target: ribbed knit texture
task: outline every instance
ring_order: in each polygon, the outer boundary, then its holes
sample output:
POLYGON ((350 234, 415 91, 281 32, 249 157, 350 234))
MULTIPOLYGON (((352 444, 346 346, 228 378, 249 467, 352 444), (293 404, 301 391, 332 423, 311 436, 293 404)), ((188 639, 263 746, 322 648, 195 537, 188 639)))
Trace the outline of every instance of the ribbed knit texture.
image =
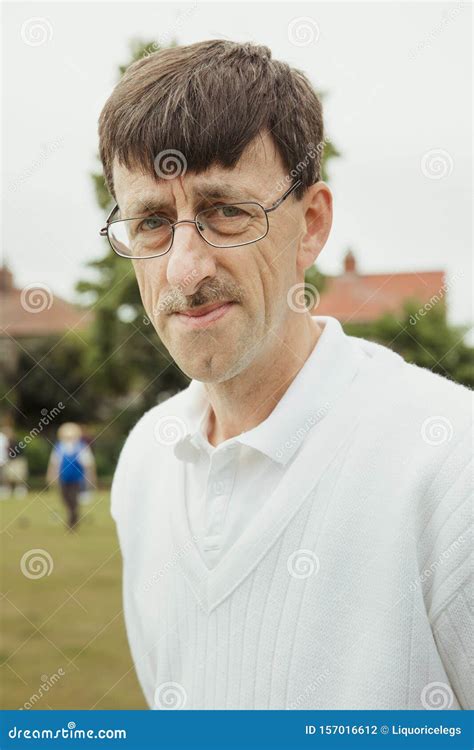
POLYGON ((474 707, 471 672, 473 632, 470 548, 472 474, 470 416, 473 403, 469 391, 408 364, 381 347, 354 339, 350 343, 360 351, 364 363, 354 382, 335 396, 324 419, 310 430, 287 470, 294 473, 284 495, 269 498, 268 515, 257 514, 254 527, 211 572, 206 569, 179 511, 182 468, 171 447, 156 440, 156 427, 164 419, 184 419, 186 391, 149 411, 132 431, 122 452, 113 485, 112 504, 124 560, 124 602, 127 633, 140 682, 150 708, 235 709, 411 709, 474 707), (297 489, 303 472, 315 478, 301 492, 297 489))

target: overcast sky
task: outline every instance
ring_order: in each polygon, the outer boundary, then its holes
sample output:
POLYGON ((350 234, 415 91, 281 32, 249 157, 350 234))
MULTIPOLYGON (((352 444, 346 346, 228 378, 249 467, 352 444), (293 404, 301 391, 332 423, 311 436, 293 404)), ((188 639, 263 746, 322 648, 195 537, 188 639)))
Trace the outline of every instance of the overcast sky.
POLYGON ((104 254, 98 232, 104 218, 96 204, 89 172, 97 167, 97 117, 117 78, 117 66, 129 59, 129 40, 134 37, 165 43, 173 38, 185 44, 213 37, 265 43, 277 57, 305 71, 318 91, 326 92, 324 103, 327 134, 343 155, 330 164, 330 185, 334 195, 335 215, 332 233, 319 261, 323 272, 337 273, 348 245, 355 251, 362 272, 446 269, 450 283, 449 300, 452 320, 463 323, 471 318, 472 88, 471 72, 471 6, 467 3, 294 3, 247 3, 17 2, 4 5, 3 163, 3 247, 19 286, 38 282, 71 299, 75 282, 85 275, 85 262, 104 254))

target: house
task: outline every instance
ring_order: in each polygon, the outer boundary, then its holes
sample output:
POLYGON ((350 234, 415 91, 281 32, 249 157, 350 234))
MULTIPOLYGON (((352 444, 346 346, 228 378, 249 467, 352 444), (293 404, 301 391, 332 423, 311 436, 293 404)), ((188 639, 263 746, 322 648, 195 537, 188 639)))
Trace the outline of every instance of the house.
POLYGON ((326 278, 326 284, 320 298, 316 303, 314 311, 316 315, 336 317, 342 324, 351 323, 367 323, 375 320, 385 313, 401 314, 406 300, 415 299, 422 305, 442 300, 446 292, 445 276, 443 271, 433 271, 375 274, 359 274, 355 255, 349 250, 344 259, 344 271, 340 276, 326 278))
POLYGON ((0 373, 15 373, 17 366, 19 353, 22 347, 28 350, 28 342, 42 337, 59 336, 72 329, 79 331, 87 327, 92 319, 91 313, 80 309, 63 299, 53 294, 49 287, 41 283, 29 284, 22 288, 15 287, 12 271, 4 264, 0 269, 0 373))

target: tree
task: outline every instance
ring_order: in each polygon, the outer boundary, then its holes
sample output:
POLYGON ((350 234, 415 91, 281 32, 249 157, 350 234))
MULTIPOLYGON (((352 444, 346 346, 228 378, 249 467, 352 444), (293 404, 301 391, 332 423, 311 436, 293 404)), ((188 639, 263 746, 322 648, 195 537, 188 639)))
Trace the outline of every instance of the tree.
POLYGON ((445 305, 441 302, 422 315, 423 304, 415 300, 407 300, 401 316, 386 314, 372 323, 353 323, 343 326, 347 334, 372 340, 387 346, 401 355, 407 361, 430 370, 469 387, 474 387, 474 349, 466 344, 464 340, 466 328, 450 325, 447 318, 445 305))

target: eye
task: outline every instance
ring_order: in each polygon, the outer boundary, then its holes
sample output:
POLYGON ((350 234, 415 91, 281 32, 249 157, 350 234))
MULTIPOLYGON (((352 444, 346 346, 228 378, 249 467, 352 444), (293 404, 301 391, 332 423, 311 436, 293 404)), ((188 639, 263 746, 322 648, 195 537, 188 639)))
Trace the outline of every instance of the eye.
POLYGON ((141 221, 138 227, 138 231, 155 231, 160 229, 168 225, 168 222, 164 219, 158 216, 151 216, 141 221))
POLYGON ((225 218, 232 218, 245 215, 245 212, 241 208, 235 205, 227 205, 220 207, 220 211, 225 218))

